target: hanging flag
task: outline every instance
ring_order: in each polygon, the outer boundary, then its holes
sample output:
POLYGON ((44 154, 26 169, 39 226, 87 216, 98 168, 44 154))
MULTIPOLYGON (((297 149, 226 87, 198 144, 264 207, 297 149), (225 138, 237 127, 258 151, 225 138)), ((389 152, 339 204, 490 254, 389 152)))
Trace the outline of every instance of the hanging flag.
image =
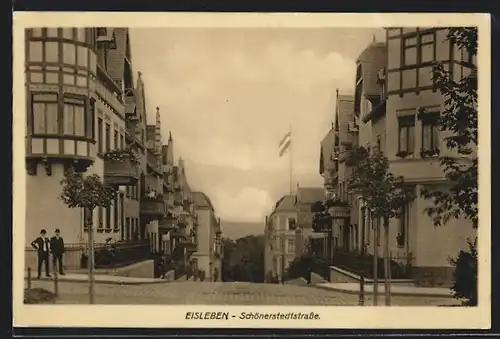
POLYGON ((291 132, 288 132, 279 143, 279 156, 282 157, 291 144, 291 132))

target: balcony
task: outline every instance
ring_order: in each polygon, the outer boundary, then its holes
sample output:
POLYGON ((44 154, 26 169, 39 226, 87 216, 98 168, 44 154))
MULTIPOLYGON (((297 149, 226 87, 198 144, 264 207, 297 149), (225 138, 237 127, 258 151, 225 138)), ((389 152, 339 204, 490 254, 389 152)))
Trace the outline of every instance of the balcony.
POLYGON ((187 251, 188 252, 193 253, 191 252, 196 252, 198 248, 198 244, 197 237, 196 233, 191 233, 191 235, 187 236, 182 242, 184 245, 187 251))
POLYGON ((159 228, 161 231, 168 232, 172 231, 177 229, 177 218, 176 218, 172 216, 167 216, 167 217, 161 220, 159 224, 159 228))
POLYGON ((106 184, 117 186, 133 186, 138 182, 139 176, 138 159, 131 151, 123 150, 114 150, 106 153, 104 156, 105 159, 104 164, 104 180, 106 184))
POLYGON ((165 214, 165 206, 164 202, 162 198, 153 198, 147 197, 142 199, 140 203, 140 211, 141 217, 148 221, 155 220, 160 220, 165 214))

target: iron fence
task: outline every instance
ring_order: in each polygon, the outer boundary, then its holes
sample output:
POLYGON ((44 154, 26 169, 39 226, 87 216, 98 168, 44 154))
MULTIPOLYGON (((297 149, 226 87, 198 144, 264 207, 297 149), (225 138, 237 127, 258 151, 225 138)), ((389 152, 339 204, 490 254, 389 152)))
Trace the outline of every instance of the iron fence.
MULTIPOLYGON (((373 279, 375 275, 374 268, 374 256, 371 254, 366 254, 362 256, 361 253, 336 250, 333 254, 332 261, 332 265, 357 274, 366 278, 373 279)), ((391 279, 409 279, 412 275, 412 264, 414 259, 410 254, 403 257, 395 256, 390 256, 390 263, 391 279)), ((383 256, 379 256, 377 264, 377 278, 384 278, 385 274, 384 269, 384 260, 383 256)))

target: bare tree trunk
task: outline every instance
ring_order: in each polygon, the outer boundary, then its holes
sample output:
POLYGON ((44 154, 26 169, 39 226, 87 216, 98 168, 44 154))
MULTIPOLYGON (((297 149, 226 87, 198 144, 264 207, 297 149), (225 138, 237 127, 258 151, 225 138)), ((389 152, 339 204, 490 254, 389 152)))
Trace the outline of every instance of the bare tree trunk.
POLYGON ((89 292, 89 304, 95 304, 95 290, 94 267, 94 244, 93 221, 93 210, 89 208, 85 208, 85 222, 87 223, 88 235, 88 270, 89 292))
POLYGON ((383 223, 384 233, 384 276, 385 298, 385 305, 390 307, 391 303, 391 279, 390 268, 389 245, 389 219, 386 217, 383 218, 384 224, 383 223))
POLYGON ((374 262, 373 263, 373 305, 376 306, 378 305, 378 241, 379 243, 378 234, 379 222, 371 218, 372 222, 373 223, 375 227, 373 228, 374 232, 374 236, 373 249, 374 247, 373 258, 374 262))

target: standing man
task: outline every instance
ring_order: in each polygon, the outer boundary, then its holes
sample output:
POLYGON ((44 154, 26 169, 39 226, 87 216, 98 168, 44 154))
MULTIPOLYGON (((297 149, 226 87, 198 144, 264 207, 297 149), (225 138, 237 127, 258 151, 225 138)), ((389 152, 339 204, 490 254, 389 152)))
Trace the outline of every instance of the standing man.
POLYGON ((54 271, 56 268, 56 264, 58 264, 59 274, 62 275, 66 275, 63 271, 63 267, 62 260, 65 249, 64 248, 64 242, 62 237, 60 237, 60 230, 56 228, 55 232, 55 236, 51 238, 50 242, 50 246, 52 254, 53 263, 53 267, 54 271))
POLYGON ((41 273, 42 265, 45 261, 45 269, 47 278, 52 276, 49 273, 49 262, 50 242, 46 235, 46 230, 42 229, 40 232, 40 236, 34 240, 31 244, 33 248, 37 249, 38 261, 38 278, 41 278, 41 273))

